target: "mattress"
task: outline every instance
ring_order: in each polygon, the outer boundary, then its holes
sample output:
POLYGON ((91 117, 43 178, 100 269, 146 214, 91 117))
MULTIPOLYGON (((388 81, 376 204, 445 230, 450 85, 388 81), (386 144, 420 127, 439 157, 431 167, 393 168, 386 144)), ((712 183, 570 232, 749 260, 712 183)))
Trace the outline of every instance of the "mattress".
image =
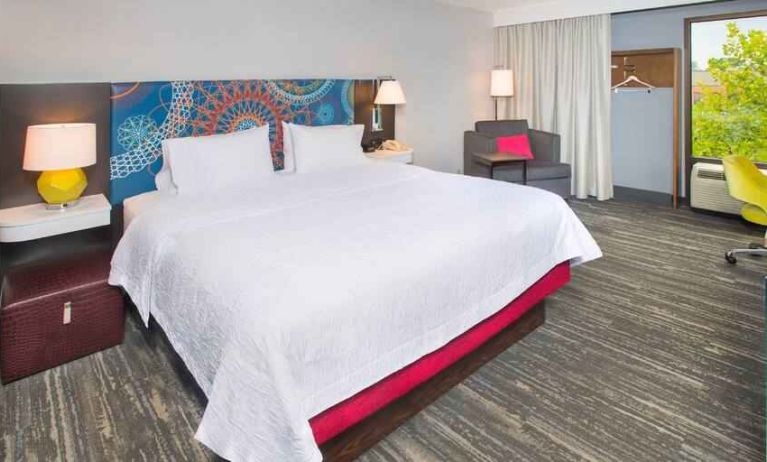
POLYGON ((114 255, 110 283, 125 287, 146 323, 153 315, 209 400, 195 438, 229 460, 321 460, 310 419, 444 346, 509 304, 560 263, 581 264, 602 255, 592 238, 562 198, 539 189, 476 178, 434 172, 416 167, 375 162, 321 173, 277 176, 272 180, 197 197, 165 197, 133 217, 114 255))
POLYGON ((160 191, 151 191, 125 199, 123 203, 123 228, 126 229, 136 217, 151 209, 168 198, 176 195, 160 191))

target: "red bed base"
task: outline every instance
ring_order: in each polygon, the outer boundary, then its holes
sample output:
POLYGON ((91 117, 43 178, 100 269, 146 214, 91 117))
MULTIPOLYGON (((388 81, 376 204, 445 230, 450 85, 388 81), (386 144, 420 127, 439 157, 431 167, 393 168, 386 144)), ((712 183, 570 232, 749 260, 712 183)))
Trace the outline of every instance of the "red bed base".
POLYGON ((513 323, 543 299, 570 281, 570 262, 563 262, 555 267, 504 308, 439 349, 425 356, 351 397, 313 417, 310 422, 317 444, 321 445, 403 396, 473 351, 513 323))

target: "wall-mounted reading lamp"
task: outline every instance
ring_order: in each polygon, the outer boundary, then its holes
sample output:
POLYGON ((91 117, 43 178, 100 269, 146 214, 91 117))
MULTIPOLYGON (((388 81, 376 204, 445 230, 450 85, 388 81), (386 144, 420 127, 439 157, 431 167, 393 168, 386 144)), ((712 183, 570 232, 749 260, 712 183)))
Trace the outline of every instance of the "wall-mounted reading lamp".
POLYGON ((379 77, 376 81, 376 94, 374 102, 375 106, 373 112, 372 131, 383 131, 381 109, 380 105, 394 105, 405 104, 406 100, 401 86, 399 82, 391 77, 379 77))

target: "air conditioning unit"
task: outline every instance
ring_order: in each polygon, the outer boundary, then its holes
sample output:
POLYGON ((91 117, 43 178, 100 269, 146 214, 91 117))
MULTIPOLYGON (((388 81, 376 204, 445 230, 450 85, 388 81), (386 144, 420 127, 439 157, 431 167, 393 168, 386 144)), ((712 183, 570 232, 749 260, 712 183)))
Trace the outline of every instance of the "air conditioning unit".
MULTIPOLYGON (((693 165, 691 176, 690 193, 690 205, 694 208, 739 215, 743 202, 736 200, 729 195, 725 179, 723 166, 721 164, 701 163, 700 162, 693 165)), ((767 170, 762 172, 767 174, 767 170)))

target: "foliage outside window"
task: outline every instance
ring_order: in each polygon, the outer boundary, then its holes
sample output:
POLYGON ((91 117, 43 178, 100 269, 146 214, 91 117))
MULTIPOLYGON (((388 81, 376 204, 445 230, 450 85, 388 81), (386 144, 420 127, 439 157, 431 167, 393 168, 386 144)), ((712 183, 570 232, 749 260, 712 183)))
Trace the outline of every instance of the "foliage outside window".
POLYGON ((722 48, 722 57, 709 58, 707 71, 701 71, 697 63, 693 62, 692 153, 695 157, 721 158, 733 154, 741 155, 758 162, 767 163, 767 33, 763 30, 753 29, 743 32, 734 21, 727 24, 727 38, 722 48))

